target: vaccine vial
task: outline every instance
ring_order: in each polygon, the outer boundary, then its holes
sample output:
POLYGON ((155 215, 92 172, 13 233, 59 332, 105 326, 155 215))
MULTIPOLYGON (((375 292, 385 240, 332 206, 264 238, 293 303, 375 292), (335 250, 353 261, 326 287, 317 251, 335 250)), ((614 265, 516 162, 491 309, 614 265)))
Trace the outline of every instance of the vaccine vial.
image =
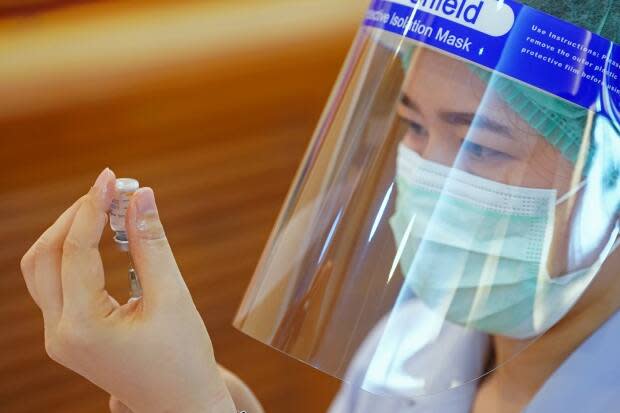
POLYGON ((128 251, 128 241, 125 220, 126 214, 131 196, 139 189, 139 183, 137 180, 129 178, 120 178, 116 180, 115 189, 115 196, 112 202, 110 213, 110 225, 115 234, 114 236, 114 240, 121 251, 128 251))

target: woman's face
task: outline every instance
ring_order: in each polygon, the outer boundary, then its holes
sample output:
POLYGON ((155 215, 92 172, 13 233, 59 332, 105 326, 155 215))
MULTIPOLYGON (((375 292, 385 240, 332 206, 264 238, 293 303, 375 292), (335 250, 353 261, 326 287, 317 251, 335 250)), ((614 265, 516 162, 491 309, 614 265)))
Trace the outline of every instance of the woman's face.
POLYGON ((504 102, 491 88, 485 96, 486 84, 470 70, 467 64, 427 49, 418 49, 413 59, 398 107, 398 114, 407 127, 404 143, 428 160, 457 168, 478 176, 509 185, 533 188, 557 189, 559 196, 569 190, 574 166, 504 102))
MULTIPOLYGON (((472 72, 467 64, 430 50, 419 48, 414 55, 411 66, 407 74, 398 108, 398 115, 407 128, 402 142, 426 159, 441 164, 454 167, 477 176, 511 186, 557 190, 558 198, 568 192, 575 183, 573 179, 574 167, 562 154, 506 104, 497 93, 472 72)), ((575 209, 573 202, 565 202, 556 208, 554 231, 548 261, 548 270, 551 276, 565 274, 568 270, 568 246, 575 209)))

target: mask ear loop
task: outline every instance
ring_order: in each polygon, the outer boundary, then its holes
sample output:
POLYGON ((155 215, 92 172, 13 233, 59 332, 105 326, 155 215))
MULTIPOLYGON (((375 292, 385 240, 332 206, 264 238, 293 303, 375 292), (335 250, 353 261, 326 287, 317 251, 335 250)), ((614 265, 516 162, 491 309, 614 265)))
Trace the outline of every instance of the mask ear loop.
MULTIPOLYGON (((613 254, 620 246, 620 236, 617 235, 617 236, 616 240, 609 253, 609 255, 613 254)), ((617 230, 616 232, 618 232, 620 229, 620 222, 619 220, 616 226, 617 230)))
MULTIPOLYGON (((616 223, 614 232, 615 232, 616 239, 611 246, 608 245, 609 251, 604 255, 609 256, 615 252, 620 246, 620 206, 616 215, 616 223)), ((568 191, 561 197, 556 201, 556 207, 568 201, 572 197, 581 191, 587 184, 587 180, 583 180, 580 184, 568 191)), ((569 254, 572 256, 573 254, 569 254)))
POLYGON ((608 255, 610 255, 614 253, 620 246, 620 209, 617 214, 616 227, 615 231, 616 233, 616 239, 608 255))
POLYGON ((573 188, 568 191, 561 197, 556 201, 556 207, 560 205, 568 200, 573 196, 579 192, 586 186, 587 182, 587 180, 583 180, 579 185, 574 188, 573 188))

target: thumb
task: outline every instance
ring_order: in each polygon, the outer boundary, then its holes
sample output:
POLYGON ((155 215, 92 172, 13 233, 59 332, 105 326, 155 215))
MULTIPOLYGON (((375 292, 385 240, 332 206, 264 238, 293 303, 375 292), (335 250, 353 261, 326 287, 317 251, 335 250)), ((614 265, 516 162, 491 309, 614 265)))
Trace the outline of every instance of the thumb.
POLYGON ((140 188, 131 199, 127 214, 127 230, 131 256, 139 279, 142 286, 145 300, 158 299, 185 287, 181 274, 166 237, 163 227, 160 220, 152 188, 140 188))

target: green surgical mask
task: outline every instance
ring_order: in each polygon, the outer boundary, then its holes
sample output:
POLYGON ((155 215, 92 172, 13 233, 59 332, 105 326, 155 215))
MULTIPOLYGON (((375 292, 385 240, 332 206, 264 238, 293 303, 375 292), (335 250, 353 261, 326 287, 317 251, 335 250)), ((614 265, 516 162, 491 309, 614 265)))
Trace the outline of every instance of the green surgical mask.
POLYGON ((602 262, 576 272, 553 278, 548 275, 545 261, 552 238, 556 207, 582 188, 581 185, 558 200, 556 190, 526 188, 507 185, 485 179, 423 159, 414 151, 401 144, 398 155, 396 180, 398 191, 395 213, 390 223, 400 254, 400 265, 408 283, 419 298, 431 309, 451 322, 487 333, 525 339, 540 335, 554 325, 569 311, 591 282, 602 262))

